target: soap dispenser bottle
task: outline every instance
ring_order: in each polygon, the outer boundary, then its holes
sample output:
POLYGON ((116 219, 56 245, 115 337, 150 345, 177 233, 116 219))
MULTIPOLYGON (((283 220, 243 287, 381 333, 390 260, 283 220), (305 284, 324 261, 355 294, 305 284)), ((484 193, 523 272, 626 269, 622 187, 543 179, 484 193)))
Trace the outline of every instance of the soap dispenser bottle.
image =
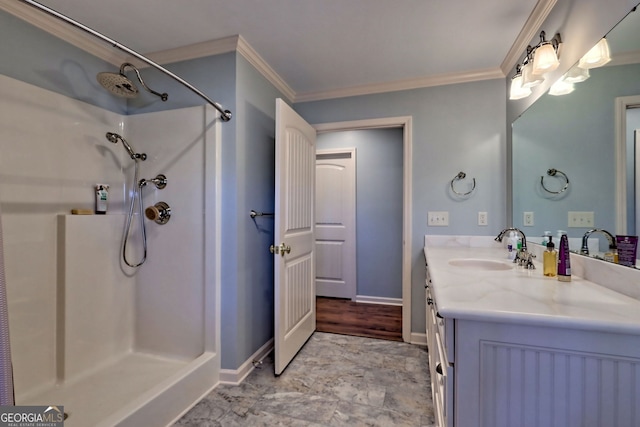
POLYGON ((551 236, 547 236, 549 240, 546 245, 547 249, 543 254, 543 272, 544 276, 552 277, 556 277, 557 267, 557 252, 551 236))

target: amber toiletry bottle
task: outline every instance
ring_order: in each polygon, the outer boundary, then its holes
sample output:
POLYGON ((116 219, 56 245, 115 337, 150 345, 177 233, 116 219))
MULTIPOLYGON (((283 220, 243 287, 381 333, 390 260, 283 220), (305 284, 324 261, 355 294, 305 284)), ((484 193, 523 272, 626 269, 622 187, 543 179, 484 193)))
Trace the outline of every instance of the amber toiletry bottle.
POLYGON ((545 276, 554 277, 556 276, 557 268, 557 252, 554 244, 550 235, 547 244, 547 248, 543 255, 543 273, 545 276))

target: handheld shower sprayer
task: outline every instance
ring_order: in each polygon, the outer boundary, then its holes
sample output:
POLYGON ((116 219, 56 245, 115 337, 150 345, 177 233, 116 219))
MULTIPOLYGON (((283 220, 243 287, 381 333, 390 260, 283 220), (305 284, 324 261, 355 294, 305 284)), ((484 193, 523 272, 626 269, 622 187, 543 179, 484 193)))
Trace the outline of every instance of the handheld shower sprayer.
POLYGON ((135 66, 130 63, 122 63, 119 73, 107 72, 98 73, 97 80, 102 86, 116 96, 127 98, 134 98, 138 96, 139 92, 136 86, 125 74, 125 68, 131 68, 135 73, 139 81, 146 91, 160 97, 162 101, 168 101, 168 93, 160 93, 153 90, 147 86, 143 80, 139 71, 135 66))
POLYGON ((131 158, 135 161, 139 159, 143 161, 147 160, 147 155, 144 153, 136 153, 123 137, 115 133, 107 132, 106 135, 107 140, 115 144, 119 141, 121 141, 124 147, 127 151, 131 158))

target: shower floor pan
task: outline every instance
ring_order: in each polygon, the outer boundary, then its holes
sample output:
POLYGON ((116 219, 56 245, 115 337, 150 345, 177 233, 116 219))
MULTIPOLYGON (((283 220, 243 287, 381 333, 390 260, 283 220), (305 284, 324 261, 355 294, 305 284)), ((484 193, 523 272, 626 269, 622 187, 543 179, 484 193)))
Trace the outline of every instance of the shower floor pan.
POLYGON ((167 425, 199 399, 213 388, 210 384, 213 377, 214 353, 206 353, 192 361, 165 358, 142 353, 131 353, 116 362, 81 378, 57 384, 33 397, 16 402, 21 405, 63 405, 68 417, 65 421, 65 427, 83 427, 92 426, 101 427, 114 426, 167 425))

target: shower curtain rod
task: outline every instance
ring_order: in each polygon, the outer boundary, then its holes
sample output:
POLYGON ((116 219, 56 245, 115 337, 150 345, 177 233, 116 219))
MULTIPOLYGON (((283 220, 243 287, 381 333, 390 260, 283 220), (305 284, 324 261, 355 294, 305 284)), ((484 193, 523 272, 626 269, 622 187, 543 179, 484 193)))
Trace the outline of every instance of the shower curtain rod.
POLYGON ((205 100, 221 113, 221 119, 226 122, 232 118, 232 114, 229 110, 225 110, 217 103, 213 101, 202 92, 183 79, 155 62, 120 43, 72 19, 67 16, 37 2, 32 0, 19 0, 48 14, 67 23, 92 35, 131 55, 162 72, 180 83, 205 100))

